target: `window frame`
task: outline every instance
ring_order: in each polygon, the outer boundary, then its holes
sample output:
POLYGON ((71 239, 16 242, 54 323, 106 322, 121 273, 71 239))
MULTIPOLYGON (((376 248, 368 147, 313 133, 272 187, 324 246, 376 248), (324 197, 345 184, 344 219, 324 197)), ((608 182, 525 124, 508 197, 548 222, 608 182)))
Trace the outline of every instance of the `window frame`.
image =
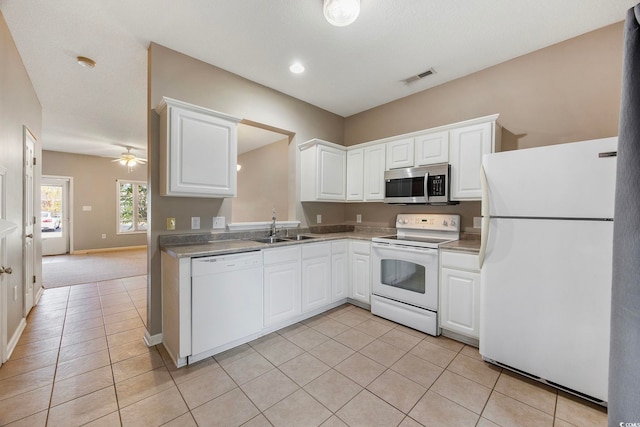
POLYGON ((148 182, 144 181, 123 179, 116 179, 116 235, 147 234, 149 225, 148 214, 148 203, 147 206, 147 229, 139 229, 138 217, 137 215, 139 203, 138 196, 138 191, 135 190, 141 185, 147 186, 147 201, 148 199, 148 182), (133 184, 133 204, 132 211, 133 209, 132 221, 134 227, 132 231, 120 231, 121 219, 121 203, 120 192, 121 184, 133 184))

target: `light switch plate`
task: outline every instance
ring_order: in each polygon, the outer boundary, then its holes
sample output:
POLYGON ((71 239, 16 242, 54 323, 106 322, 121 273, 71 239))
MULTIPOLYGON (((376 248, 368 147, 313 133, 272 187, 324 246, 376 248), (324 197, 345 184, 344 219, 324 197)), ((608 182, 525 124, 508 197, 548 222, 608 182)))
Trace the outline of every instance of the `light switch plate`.
POLYGON ((92 206, 88 206, 84 205, 86 206, 82 206, 82 211, 92 211, 92 206))
POLYGON ((361 223, 362 221, 362 216, 361 214, 357 214, 356 217, 356 221, 357 223, 361 223))
POLYGON ((200 217, 191 217, 191 229, 194 230, 200 229, 200 217))
POLYGON ((175 230, 176 226, 176 219, 172 217, 168 217, 166 221, 166 229, 169 230, 175 230))
POLYGON ((317 214, 317 224, 321 224, 322 222, 322 216, 321 214, 317 214))

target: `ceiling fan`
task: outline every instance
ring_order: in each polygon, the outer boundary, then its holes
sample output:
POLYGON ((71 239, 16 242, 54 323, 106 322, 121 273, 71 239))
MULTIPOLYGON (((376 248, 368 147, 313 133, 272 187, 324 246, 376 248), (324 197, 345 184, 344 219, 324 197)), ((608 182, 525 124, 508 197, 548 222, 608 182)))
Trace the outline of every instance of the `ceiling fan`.
POLYGON ((111 161, 114 162, 119 162, 122 166, 127 166, 130 171, 135 165, 140 164, 146 164, 147 160, 138 157, 131 153, 132 147, 125 147, 127 151, 121 154, 120 158, 111 161))

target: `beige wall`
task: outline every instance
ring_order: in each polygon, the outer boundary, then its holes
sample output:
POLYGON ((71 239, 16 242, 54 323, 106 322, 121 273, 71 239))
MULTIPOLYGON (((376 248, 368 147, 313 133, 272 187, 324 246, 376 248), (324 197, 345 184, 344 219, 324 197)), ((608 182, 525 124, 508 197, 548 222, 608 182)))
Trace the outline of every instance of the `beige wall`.
POLYGON ((72 251, 76 252, 86 250, 145 245, 147 241, 146 233, 129 235, 117 235, 117 202, 116 179, 139 181, 147 181, 146 167, 138 165, 130 172, 123 166, 109 158, 49 151, 43 151, 42 171, 43 175, 73 177, 73 192, 72 197, 73 203, 71 215, 73 231, 72 251), (92 211, 83 211, 82 206, 92 206, 92 211), (102 239, 101 234, 106 234, 108 238, 102 239))
POLYGON ((278 220, 287 219, 288 205, 288 165, 286 160, 288 156, 288 137, 282 140, 242 154, 238 156, 238 162, 243 168, 237 173, 238 194, 236 198, 231 199, 232 207, 231 222, 237 222, 270 221, 272 216, 272 209, 275 208, 278 220))
MULTIPOLYGON (((151 162, 150 175, 152 206, 152 229, 150 237, 150 278, 149 333, 160 333, 159 260, 157 236, 166 233, 164 229, 166 216, 177 217, 177 232, 187 232, 191 216, 211 217, 218 215, 230 216, 231 203, 207 199, 162 198, 158 194, 158 145, 159 119, 153 109, 164 95, 296 133, 289 147, 289 170, 294 171, 298 160, 297 144, 312 138, 320 138, 347 146, 496 113, 500 113, 503 149, 515 149, 617 135, 622 53, 622 24, 618 23, 495 66, 465 77, 344 119, 280 93, 153 43, 149 50, 149 150, 151 162)), ((289 219, 300 219, 305 224, 314 225, 318 214, 322 214, 324 224, 355 222, 356 214, 361 214, 365 225, 392 225, 398 212, 461 213, 463 229, 472 226, 473 217, 480 214, 480 202, 466 202, 449 207, 391 206, 380 203, 298 203, 296 196, 297 175, 290 171, 288 181, 289 219)))
MULTIPOLYGON (((9 341, 18 328, 23 317, 24 300, 23 275, 23 249, 22 238, 24 234, 23 221, 23 126, 27 127, 38 140, 36 144, 37 165, 41 162, 41 145, 42 109, 3 16, 0 12, 0 151, 0 167, 6 168, 6 195, 5 218, 19 225, 17 230, 5 238, 7 262, 4 266, 12 267, 13 274, 4 276, 6 281, 7 313, 7 334, 9 341), (18 289, 18 299, 13 300, 13 287, 18 289)), ((41 286, 42 269, 40 260, 41 254, 41 234, 39 228, 35 226, 33 241, 36 247, 36 260, 35 271, 37 288, 41 286)), ((39 187, 40 177, 40 166, 35 166, 35 185, 39 187)), ((40 192, 36 192, 35 203, 39 206, 40 192)))
MULTIPOLYGON (((345 144, 350 145, 496 113, 500 113, 499 122, 502 126, 502 149, 509 150, 613 136, 617 135, 620 99, 622 66, 623 24, 618 23, 489 68, 471 75, 349 117, 345 121, 345 144)), ((345 209, 345 220, 353 221, 357 213, 363 214, 363 222, 371 221, 391 225, 398 212, 457 212, 463 215, 462 227, 472 227, 472 217, 480 215, 480 204, 465 202, 453 207, 398 207, 375 204, 348 204, 345 209)))
MULTIPOLYGON (((248 120, 291 132, 295 134, 288 148, 289 157, 287 190, 289 205, 286 219, 301 218, 305 216, 302 206, 296 202, 296 161, 299 157, 296 147, 299 143, 314 138, 320 138, 342 144, 344 118, 311 105, 180 53, 152 43, 149 49, 149 141, 148 151, 150 162, 149 175, 151 206, 151 231, 149 243, 150 259, 149 284, 150 294, 148 330, 153 336, 161 332, 160 289, 160 255, 158 251, 158 235, 168 233, 165 229, 167 217, 176 217, 176 233, 190 232, 190 216, 201 216, 203 228, 200 232, 206 231, 204 219, 219 215, 231 218, 231 203, 219 200, 160 196, 158 187, 159 181, 158 155, 159 139, 159 117, 153 110, 164 96, 195 104, 248 120)), ((333 207, 327 204, 320 204, 303 209, 332 216, 333 207)), ((308 215, 315 217, 315 213, 308 215)), ((285 219, 284 215, 278 219, 285 219)))

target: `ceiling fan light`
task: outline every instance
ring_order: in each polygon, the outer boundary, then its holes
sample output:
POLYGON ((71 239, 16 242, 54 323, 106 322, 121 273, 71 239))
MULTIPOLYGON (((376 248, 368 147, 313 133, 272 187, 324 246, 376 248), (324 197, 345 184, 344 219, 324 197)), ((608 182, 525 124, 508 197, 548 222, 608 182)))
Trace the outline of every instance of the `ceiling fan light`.
POLYGON ((125 165, 127 165, 127 160, 125 159, 121 159, 120 158, 119 163, 124 166, 125 165))
POLYGON ((82 56, 77 56, 76 60, 78 64, 86 68, 93 68, 96 66, 96 62, 90 58, 82 56))
POLYGON ((329 23, 335 26, 346 26, 354 22, 360 13, 360 0, 323 0, 323 12, 326 19, 329 23))
POLYGON ((128 159, 127 165, 130 167, 132 167, 136 165, 137 163, 136 159, 130 159, 129 161, 128 159))

